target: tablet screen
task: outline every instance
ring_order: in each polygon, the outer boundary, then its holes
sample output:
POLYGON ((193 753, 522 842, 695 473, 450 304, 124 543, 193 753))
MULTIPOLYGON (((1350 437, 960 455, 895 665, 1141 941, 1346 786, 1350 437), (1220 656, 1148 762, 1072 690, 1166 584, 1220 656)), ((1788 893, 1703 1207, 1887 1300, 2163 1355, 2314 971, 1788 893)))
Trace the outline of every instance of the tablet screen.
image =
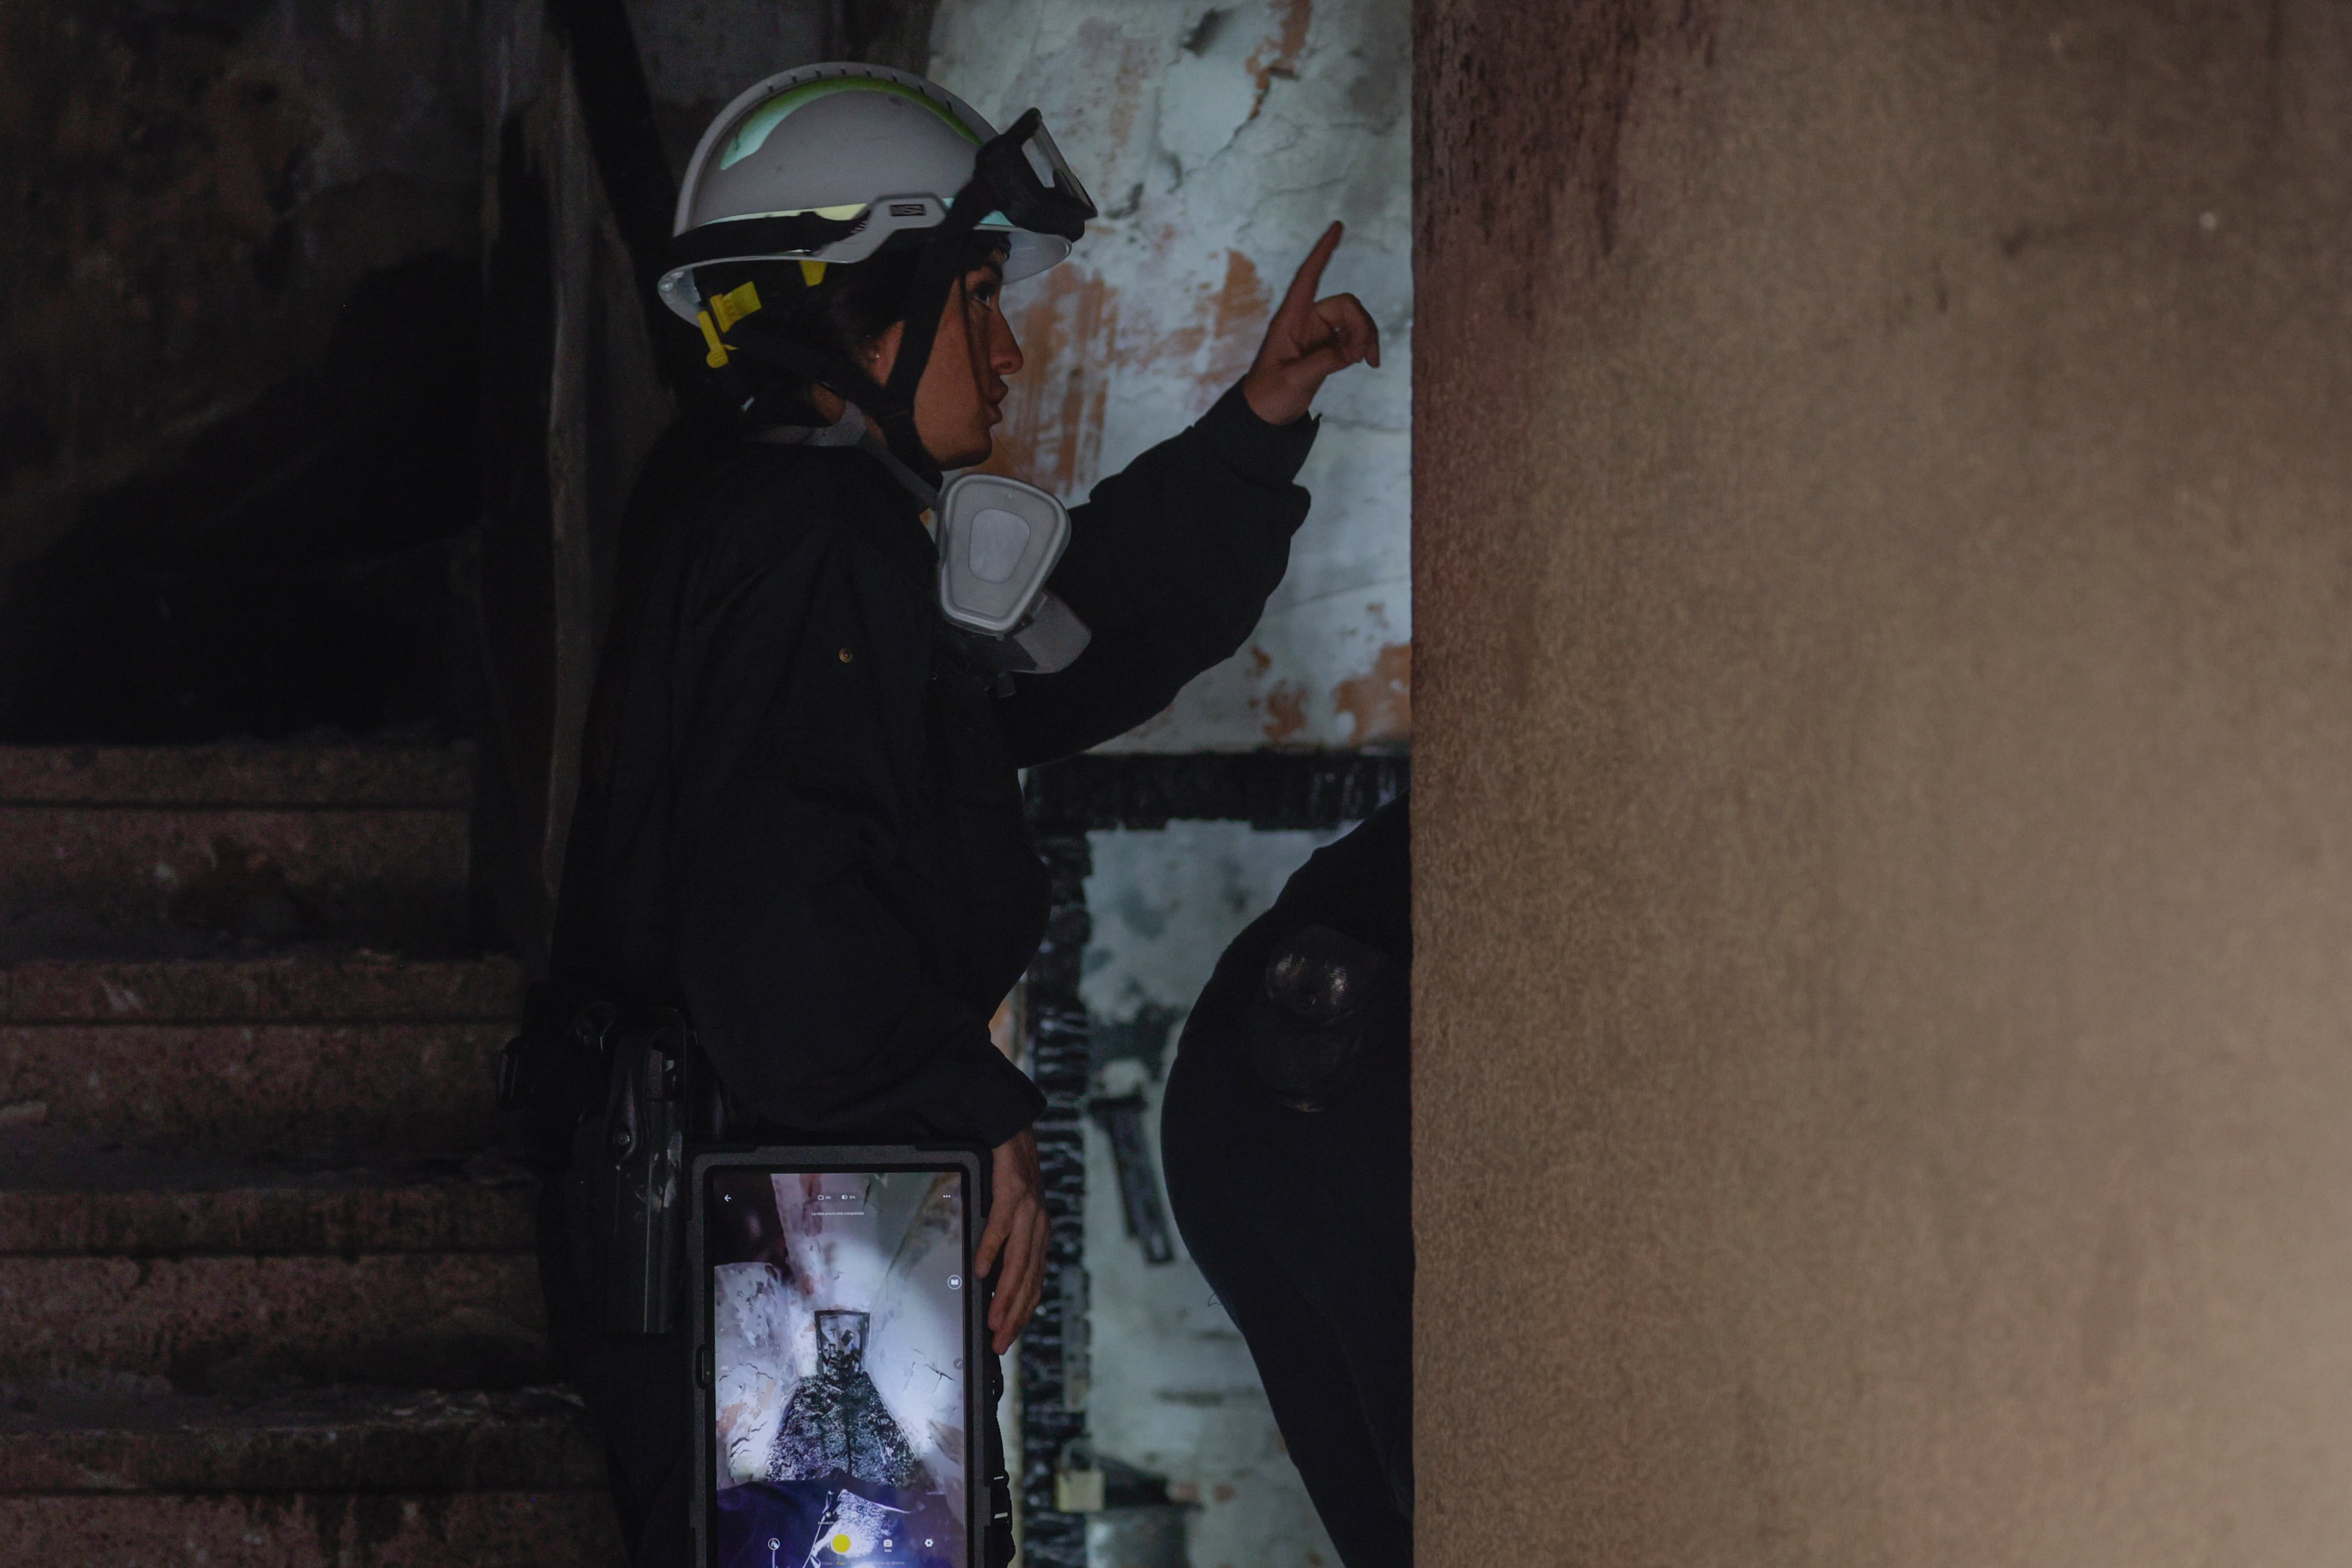
POLYGON ((968 1562, 966 1176, 961 1169, 822 1173, 735 1165, 706 1172, 704 1257, 709 1265, 713 1410, 711 1543, 719 1568, 964 1568, 968 1562))

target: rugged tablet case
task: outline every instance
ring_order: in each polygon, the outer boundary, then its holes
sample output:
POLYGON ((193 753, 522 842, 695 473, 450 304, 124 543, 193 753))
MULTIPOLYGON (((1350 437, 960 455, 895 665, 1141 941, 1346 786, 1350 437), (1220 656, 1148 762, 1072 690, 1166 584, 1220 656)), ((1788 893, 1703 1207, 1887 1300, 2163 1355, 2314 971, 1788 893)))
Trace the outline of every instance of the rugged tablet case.
MULTIPOLYGON (((992 1418, 986 1388, 988 1292, 971 1268, 987 1212, 989 1156, 972 1148, 905 1145, 824 1146, 791 1145, 703 1152, 691 1159, 688 1236, 691 1363, 696 1387, 691 1507, 694 1562, 705 1568, 733 1568, 719 1562, 716 1465, 717 1377, 711 1267, 707 1258, 711 1173, 743 1167, 797 1173, 961 1172, 965 1179, 961 1247, 964 1435, 964 1551, 954 1568, 983 1568, 990 1503, 982 1423, 992 1418)), ((887 1568, 921 1560, 905 1552, 859 1554, 847 1559, 820 1550, 810 1559, 824 1568, 887 1568)), ((779 1551, 775 1568, 804 1568, 779 1551)))

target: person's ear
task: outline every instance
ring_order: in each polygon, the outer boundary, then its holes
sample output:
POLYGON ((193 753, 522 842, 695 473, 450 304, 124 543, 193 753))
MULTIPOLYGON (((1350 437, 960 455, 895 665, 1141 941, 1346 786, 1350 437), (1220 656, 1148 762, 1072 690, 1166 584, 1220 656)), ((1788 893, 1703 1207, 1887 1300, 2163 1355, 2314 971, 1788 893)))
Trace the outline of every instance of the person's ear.
POLYGON ((859 350, 858 358, 861 364, 876 381, 886 380, 895 362, 896 353, 903 335, 903 322, 893 321, 859 350))

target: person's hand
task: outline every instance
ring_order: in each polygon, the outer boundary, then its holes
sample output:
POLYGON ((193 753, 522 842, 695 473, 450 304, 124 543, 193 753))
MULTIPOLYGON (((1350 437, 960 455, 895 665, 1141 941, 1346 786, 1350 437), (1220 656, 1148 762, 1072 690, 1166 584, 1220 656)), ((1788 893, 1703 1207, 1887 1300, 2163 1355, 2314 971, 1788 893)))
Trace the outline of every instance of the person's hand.
POLYGON ((1305 416, 1317 391, 1329 374, 1362 361, 1377 369, 1381 363, 1378 328, 1361 303, 1350 293, 1318 300, 1314 292, 1344 230, 1336 221, 1329 226, 1300 268, 1268 327, 1265 337, 1243 384, 1244 395, 1257 416, 1272 425, 1287 425, 1305 416))
POLYGON ((996 1353, 1006 1352, 1024 1330, 1042 1299, 1048 1229, 1041 1200, 1042 1182, 1035 1135, 1026 1131, 993 1150, 992 1205, 974 1260, 974 1279, 982 1279, 1002 1260, 988 1321, 996 1353))

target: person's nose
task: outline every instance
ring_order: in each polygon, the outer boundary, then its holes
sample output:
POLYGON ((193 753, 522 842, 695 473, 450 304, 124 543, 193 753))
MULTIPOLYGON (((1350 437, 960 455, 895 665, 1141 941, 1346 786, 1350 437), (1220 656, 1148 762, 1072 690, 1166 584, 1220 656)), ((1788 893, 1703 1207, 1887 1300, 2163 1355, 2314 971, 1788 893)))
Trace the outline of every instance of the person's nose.
POLYGON ((990 366, 1000 377, 1008 378, 1018 373, 1024 363, 1024 359, 1009 321, 1000 312, 992 315, 990 366))

